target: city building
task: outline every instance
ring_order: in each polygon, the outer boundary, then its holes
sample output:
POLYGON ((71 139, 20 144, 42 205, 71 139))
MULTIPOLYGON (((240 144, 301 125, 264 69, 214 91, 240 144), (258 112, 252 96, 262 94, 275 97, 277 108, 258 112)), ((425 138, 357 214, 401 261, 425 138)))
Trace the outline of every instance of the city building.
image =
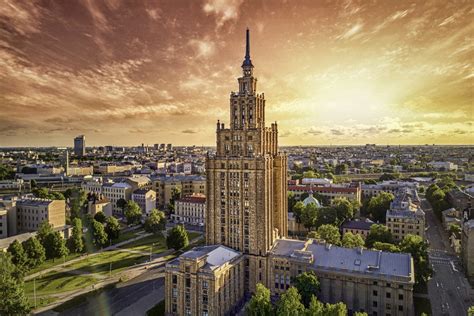
POLYGON ((8 212, 6 209, 0 208, 0 239, 7 238, 8 236, 8 212))
POLYGON ((390 208, 386 213, 386 225, 396 241, 401 241, 408 234, 421 236, 424 240, 425 236, 425 212, 421 209, 416 189, 406 187, 401 189, 396 193, 395 198, 390 204, 390 208))
POLYGON ((466 272, 466 276, 472 281, 474 281, 474 220, 470 220, 463 223, 461 239, 461 255, 464 268, 466 272))
POLYGON ((343 235, 348 232, 350 232, 353 234, 358 234, 362 236, 365 239, 368 235, 370 231, 370 227, 375 223, 368 219, 364 220, 355 219, 357 220, 353 220, 345 221, 341 226, 343 235))
POLYGON ((197 194, 195 195, 187 196, 176 201, 175 202, 175 207, 174 214, 171 215, 171 219, 176 222, 187 223, 195 225, 204 225, 205 221, 206 207, 206 197, 203 195, 197 194))
POLYGON ((141 209, 143 214, 148 216, 151 211, 151 210, 156 208, 156 192, 150 189, 138 189, 132 192, 132 200, 138 204, 141 209))
POLYGON ((458 167, 457 165, 451 162, 445 161, 432 161, 427 164, 433 168, 433 169, 441 171, 457 171, 458 167))
POLYGON ((156 192, 157 196, 157 207, 163 208, 167 206, 170 202, 173 197, 174 192, 179 192, 179 195, 184 197, 185 196, 196 194, 206 194, 206 178, 202 176, 194 175, 187 175, 183 176, 160 177, 153 180, 153 184, 152 189, 156 192))
POLYGON ((74 154, 79 157, 85 156, 86 152, 86 148, 85 137, 84 135, 81 135, 74 138, 74 154))
POLYGON ((458 189, 454 189, 447 193, 447 199, 450 204, 457 210, 462 213, 462 217, 470 219, 474 219, 474 208, 473 197, 470 193, 458 189))
POLYGON ((22 199, 16 201, 15 213, 16 213, 16 219, 17 233, 23 233, 36 231, 45 220, 55 228, 64 227, 65 223, 66 205, 64 200, 54 200, 34 198, 22 199))
POLYGON ((236 314, 254 291, 257 283, 263 283, 275 298, 292 284, 292 277, 310 269, 318 275, 322 290, 321 301, 333 303, 341 301, 347 304, 350 313, 361 310, 366 311, 372 315, 414 315, 413 298, 414 273, 413 260, 410 254, 344 248, 316 242, 310 239, 305 241, 287 239, 287 155, 278 152, 278 130, 276 122, 265 128, 265 95, 256 93, 256 80, 253 76, 253 65, 250 59, 249 34, 247 29, 246 55, 242 65, 243 76, 238 78, 239 91, 230 95, 230 129, 218 121, 216 130, 217 148, 215 155, 208 155, 206 163, 207 180, 206 241, 207 246, 194 248, 167 264, 165 270, 165 314, 170 315, 215 315, 236 314), (209 289, 210 281, 214 287, 209 289))
POLYGON ((108 217, 112 216, 113 212, 112 208, 112 204, 106 197, 101 194, 88 193, 88 206, 87 210, 90 215, 94 216, 99 212, 101 212, 108 217))
POLYGON ((407 187, 415 189, 419 188, 417 182, 399 181, 394 181, 388 180, 390 181, 383 181, 376 184, 361 184, 362 196, 363 199, 368 199, 381 193, 381 192, 385 192, 395 194, 399 189, 407 187))
POLYGON ((361 188, 358 186, 348 186, 334 185, 316 186, 310 185, 288 185, 288 192, 292 192, 296 199, 300 200, 303 194, 311 192, 316 193, 327 198, 330 204, 334 198, 344 197, 351 201, 356 201, 361 203, 361 188))
POLYGON ((132 187, 127 183, 121 182, 116 183, 104 183, 102 186, 102 194, 112 203, 112 207, 113 213, 119 215, 123 215, 123 209, 116 203, 120 200, 128 201, 131 199, 132 191, 132 187))

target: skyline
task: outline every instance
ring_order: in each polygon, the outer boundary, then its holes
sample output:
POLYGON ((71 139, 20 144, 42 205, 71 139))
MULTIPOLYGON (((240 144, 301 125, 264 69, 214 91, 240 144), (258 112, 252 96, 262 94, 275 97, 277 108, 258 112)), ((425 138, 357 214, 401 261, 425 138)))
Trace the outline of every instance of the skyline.
POLYGON ((0 146, 71 146, 73 137, 85 134, 87 146, 168 143, 179 145, 212 145, 215 141, 215 122, 219 119, 229 125, 229 93, 238 89, 236 78, 241 74, 240 64, 245 52, 242 44, 246 26, 251 30, 251 55, 258 81, 257 92, 265 92, 267 121, 279 121, 281 146, 314 145, 362 145, 368 143, 396 145, 439 144, 473 144, 473 87, 474 73, 472 69, 474 9, 463 1, 447 4, 437 0, 421 4, 406 0, 395 3, 340 1, 336 3, 304 1, 296 5, 281 1, 252 2, 239 0, 217 0, 188 3, 184 1, 170 3, 150 2, 138 5, 127 5, 113 0, 98 2, 84 1, 42 4, 38 2, 17 3, 7 0, 0 8, 0 67, 4 69, 0 74, 0 146))

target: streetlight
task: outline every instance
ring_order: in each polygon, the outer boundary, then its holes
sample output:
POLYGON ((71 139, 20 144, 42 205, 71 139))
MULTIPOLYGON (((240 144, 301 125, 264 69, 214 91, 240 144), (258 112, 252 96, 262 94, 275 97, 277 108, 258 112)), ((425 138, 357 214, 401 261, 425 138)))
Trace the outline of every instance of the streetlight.
POLYGON ((34 300, 35 310, 37 306, 36 295, 36 285, 35 283, 36 277, 34 277, 34 300))

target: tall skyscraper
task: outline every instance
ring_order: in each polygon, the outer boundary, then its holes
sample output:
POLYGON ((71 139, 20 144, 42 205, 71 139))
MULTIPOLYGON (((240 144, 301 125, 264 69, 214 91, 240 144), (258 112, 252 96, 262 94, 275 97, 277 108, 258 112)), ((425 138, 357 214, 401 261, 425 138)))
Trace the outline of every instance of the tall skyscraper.
POLYGON ((80 135, 74 138, 74 152, 76 156, 84 156, 85 154, 85 150, 86 146, 85 141, 85 137, 84 135, 80 135))
POLYGON ((278 151, 278 132, 277 123, 272 123, 270 127, 265 127, 265 95, 257 93, 257 80, 253 75, 253 66, 250 56, 250 47, 249 30, 246 32, 246 54, 242 65, 243 75, 238 80, 238 91, 230 94, 230 128, 226 128, 224 124, 218 121, 216 130, 217 144, 217 154, 213 157, 208 157, 206 165, 207 179, 207 215, 206 238, 207 244, 221 244, 250 255, 247 268, 249 277, 246 281, 254 285, 257 281, 252 271, 264 272, 251 266, 257 265, 254 259, 259 256, 266 256, 276 238, 287 236, 287 183, 286 179, 287 169, 287 157, 278 151))

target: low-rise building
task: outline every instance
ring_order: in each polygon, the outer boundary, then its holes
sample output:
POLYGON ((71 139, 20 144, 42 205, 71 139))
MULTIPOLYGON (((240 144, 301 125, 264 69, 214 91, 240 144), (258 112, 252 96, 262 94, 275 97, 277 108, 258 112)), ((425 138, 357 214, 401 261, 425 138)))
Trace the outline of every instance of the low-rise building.
POLYGON ((0 208, 0 239, 7 238, 8 236, 8 212, 6 209, 0 208))
POLYGON ((386 225, 396 241, 401 241, 408 234, 421 236, 424 240, 425 234, 425 212, 420 208, 419 199, 416 190, 406 187, 399 190, 396 194, 395 199, 390 203, 390 208, 386 213, 386 225))
POLYGON ((359 220, 355 219, 357 220, 353 220, 345 221, 341 226, 343 235, 348 232, 350 232, 353 234, 357 234, 361 235, 364 239, 368 236, 371 226, 375 223, 368 219, 364 220, 359 220))
POLYGON ((151 210, 156 208, 156 192, 150 189, 139 189, 132 192, 132 200, 138 204, 142 211, 143 215, 148 215, 151 211, 151 210))
POLYGON ((350 187, 346 186, 330 185, 323 186, 303 185, 288 185, 288 192, 292 192, 296 199, 300 200, 302 195, 305 193, 309 194, 311 192, 319 194, 327 198, 330 204, 334 198, 342 197, 346 198, 351 201, 361 202, 361 190, 359 186, 350 187))
POLYGON ((166 264, 165 295, 166 310, 170 311, 171 315, 235 315, 242 306, 244 295, 244 282, 243 278, 244 268, 244 258, 241 253, 230 248, 220 245, 196 247, 166 264))
POLYGON ((66 205, 64 200, 54 200, 33 198, 31 199, 21 199, 16 202, 16 216, 17 232, 21 233, 37 231, 43 222, 46 221, 54 227, 52 228, 64 227, 65 223, 66 205))
POLYGON ((94 216, 99 212, 101 212, 108 217, 112 216, 113 213, 112 204, 106 197, 101 194, 89 194, 88 197, 88 208, 87 210, 90 215, 94 216))
POLYGON ((170 202, 173 197, 174 192, 178 191, 182 197, 195 194, 206 194, 206 182, 205 177, 193 175, 187 175, 185 176, 161 177, 153 180, 153 190, 156 192, 157 204, 160 208, 166 207, 170 202))
POLYGON ((120 200, 129 201, 131 198, 132 191, 132 187, 127 183, 120 182, 118 183, 107 183, 103 184, 102 189, 102 193, 112 204, 112 209, 114 214, 122 215, 123 211, 121 207, 116 203, 120 200))
POLYGON ((361 190, 362 198, 365 200, 384 192, 396 194, 399 189, 405 188, 418 189, 418 182, 398 181, 394 181, 388 180, 390 181, 383 181, 376 184, 361 184, 361 190))
POLYGON ((206 196, 198 194, 185 197, 176 201, 175 202, 175 212, 170 216, 174 221, 179 222, 187 223, 197 225, 204 225, 205 221, 206 207, 206 196))

